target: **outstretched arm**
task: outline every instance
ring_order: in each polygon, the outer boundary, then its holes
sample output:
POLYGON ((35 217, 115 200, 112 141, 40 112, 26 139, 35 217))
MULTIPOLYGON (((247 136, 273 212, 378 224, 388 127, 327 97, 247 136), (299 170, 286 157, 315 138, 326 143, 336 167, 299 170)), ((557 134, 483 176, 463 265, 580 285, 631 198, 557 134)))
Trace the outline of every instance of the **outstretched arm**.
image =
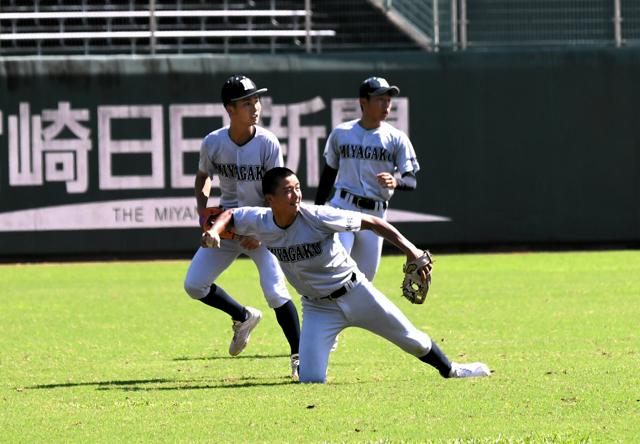
MULTIPOLYGON (((202 247, 217 248, 220 246, 220 242, 221 234, 225 231, 232 234, 231 238, 239 241, 242 247, 249 250, 253 250, 257 248, 261 245, 260 241, 250 236, 237 234, 231 231, 234 225, 233 214, 234 209, 228 209, 218 215, 209 229, 202 234, 201 241, 202 247)), ((224 239, 229 239, 229 236, 225 236, 224 239)))
MULTIPOLYGON (((407 260, 415 260, 423 255, 423 251, 419 249, 405 237, 392 225, 383 219, 378 217, 366 214, 362 214, 361 229, 365 229, 370 230, 391 243, 401 250, 407 256, 407 260)), ((427 277, 427 270, 423 269, 419 272, 421 276, 425 281, 427 277)))
POLYGON ((233 209, 228 209, 217 216, 212 226, 202 234, 201 240, 201 244, 203 247, 216 248, 220 248, 220 235, 227 227, 231 228, 233 225, 233 209))
POLYGON ((329 197, 337 176, 338 170, 330 167, 326 163, 321 175, 320 181, 318 186, 314 203, 317 205, 324 205, 329 197))

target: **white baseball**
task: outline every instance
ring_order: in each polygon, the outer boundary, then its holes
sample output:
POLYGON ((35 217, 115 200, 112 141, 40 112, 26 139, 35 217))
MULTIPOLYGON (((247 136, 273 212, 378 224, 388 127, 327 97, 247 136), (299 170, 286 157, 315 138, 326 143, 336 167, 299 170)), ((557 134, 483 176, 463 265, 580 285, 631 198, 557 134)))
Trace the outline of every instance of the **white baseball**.
POLYGON ((206 232, 202 235, 202 245, 208 248, 219 248, 220 244, 220 238, 218 234, 216 233, 210 234, 212 233, 206 232))

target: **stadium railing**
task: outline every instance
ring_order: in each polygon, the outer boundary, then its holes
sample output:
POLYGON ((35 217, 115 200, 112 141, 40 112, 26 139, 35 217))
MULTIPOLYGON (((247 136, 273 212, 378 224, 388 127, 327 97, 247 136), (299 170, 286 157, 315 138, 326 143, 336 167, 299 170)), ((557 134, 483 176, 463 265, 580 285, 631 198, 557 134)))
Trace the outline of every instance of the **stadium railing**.
MULTIPOLYGON (((159 48, 176 47, 178 53, 185 45, 181 39, 201 39, 192 44, 191 48, 218 49, 228 53, 231 39, 243 39, 248 46, 255 46, 254 38, 268 39, 270 52, 275 52, 276 39, 286 38, 303 39, 305 52, 321 52, 321 38, 335 36, 336 32, 331 29, 312 29, 310 0, 305 0, 305 9, 225 10, 155 10, 151 8, 143 10, 103 10, 0 12, 0 44, 5 43, 4 53, 22 53, 31 51, 37 55, 43 55, 43 42, 62 42, 58 53, 74 48, 64 48, 64 41, 83 41, 83 53, 100 53, 99 47, 92 43, 98 40, 109 42, 114 39, 130 39, 131 52, 149 52, 153 55, 159 48), (162 19, 196 19, 200 24, 187 24, 181 29, 160 29, 158 22, 162 19), (296 21, 283 25, 277 22, 277 18, 302 18, 305 24, 301 25, 296 21), (203 44, 203 39, 222 39, 222 45, 213 48, 211 44, 203 44), (105 20, 99 25, 105 29, 96 31, 89 20, 105 20), (222 19, 223 23, 207 24, 203 21, 210 18, 222 19), (144 20, 141 22, 128 22, 113 24, 111 19, 128 20, 144 20), (228 20, 241 17, 247 22, 232 24, 228 20), (268 18, 266 23, 254 24, 253 19, 268 18), (159 44, 162 39, 173 39, 177 43, 159 44), (32 45, 21 50, 20 42, 28 42, 32 45)), ((177 27, 166 24, 165 28, 177 27)), ((298 46, 303 46, 298 39, 298 46)))
POLYGON ((623 46, 640 45, 640 0, 555 0, 551 2, 546 0, 368 0, 371 4, 384 12, 386 16, 423 48, 428 50, 480 48, 562 46, 623 46))
POLYGON ((80 0, 65 2, 58 0, 3 0, 0 12, 0 55, 89 54, 223 52, 284 52, 437 50, 450 50, 568 46, 640 46, 640 0, 467 0, 316 0, 312 13, 311 0, 225 0, 216 4, 217 10, 204 9, 208 3, 203 0, 151 0, 147 3, 130 0, 80 0))

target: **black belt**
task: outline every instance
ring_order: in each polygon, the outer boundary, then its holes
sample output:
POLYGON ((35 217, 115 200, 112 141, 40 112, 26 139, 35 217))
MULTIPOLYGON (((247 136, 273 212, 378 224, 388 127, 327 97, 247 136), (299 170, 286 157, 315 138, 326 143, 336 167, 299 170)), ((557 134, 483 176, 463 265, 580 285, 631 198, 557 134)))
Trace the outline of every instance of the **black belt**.
MULTIPOLYGON (((347 284, 345 284, 345 285, 339 288, 329 295, 318 299, 330 299, 330 300, 339 298, 340 297, 347 293, 354 286, 351 286, 347 284)), ((350 282, 356 282, 357 277, 355 272, 353 272, 350 278, 350 282)))
POLYGON ((352 203, 356 206, 360 208, 371 210, 376 210, 377 203, 378 205, 379 203, 383 210, 387 209, 387 201, 379 201, 355 195, 343 189, 340 192, 340 196, 343 200, 349 196, 352 198, 352 203))

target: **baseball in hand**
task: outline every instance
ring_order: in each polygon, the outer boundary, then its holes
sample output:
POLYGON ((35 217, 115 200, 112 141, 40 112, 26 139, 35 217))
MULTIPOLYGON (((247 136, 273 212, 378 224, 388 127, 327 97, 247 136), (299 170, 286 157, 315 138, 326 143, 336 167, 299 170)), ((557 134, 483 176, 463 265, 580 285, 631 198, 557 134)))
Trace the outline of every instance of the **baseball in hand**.
POLYGON ((202 234, 201 243, 202 246, 208 248, 219 248, 220 246, 220 237, 217 233, 213 232, 206 232, 202 234))

